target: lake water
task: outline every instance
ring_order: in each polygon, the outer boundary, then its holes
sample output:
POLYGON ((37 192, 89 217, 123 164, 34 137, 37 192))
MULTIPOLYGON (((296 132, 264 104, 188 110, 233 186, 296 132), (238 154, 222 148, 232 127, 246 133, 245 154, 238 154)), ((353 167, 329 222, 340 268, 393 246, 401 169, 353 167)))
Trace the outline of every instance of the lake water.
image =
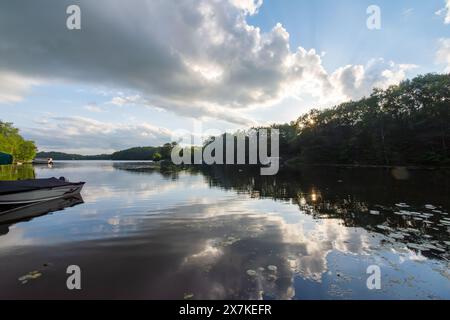
POLYGON ((1 167, 0 175, 2 179, 64 177, 72 181, 86 181, 81 198, 68 199, 32 208, 28 213, 41 215, 25 222, 21 216, 4 217, 0 229, 0 298, 46 298, 231 299, 450 299, 450 173, 443 171, 417 171, 376 169, 307 168, 294 172, 282 172, 276 177, 260 177, 257 171, 211 168, 207 170, 166 173, 151 170, 148 163, 118 162, 59 162, 52 167, 1 167), (66 286, 66 268, 74 264, 81 268, 82 290, 70 292, 66 286), (367 268, 376 265, 381 269, 381 290, 369 290, 367 286, 367 268))

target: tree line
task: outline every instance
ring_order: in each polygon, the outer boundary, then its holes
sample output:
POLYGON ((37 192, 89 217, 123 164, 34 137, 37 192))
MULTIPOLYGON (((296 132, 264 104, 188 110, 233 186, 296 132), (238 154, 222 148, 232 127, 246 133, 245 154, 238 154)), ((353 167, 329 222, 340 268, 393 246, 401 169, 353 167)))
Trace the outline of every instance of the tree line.
POLYGON ((427 74, 401 83, 385 90, 375 89, 371 95, 360 100, 343 103, 330 109, 320 110, 314 109, 288 125, 272 126, 281 130, 281 151, 284 157, 294 159, 301 163, 330 164, 415 165, 450 165, 450 75, 427 74))
POLYGON ((0 121, 0 152, 6 153, 12 155, 14 159, 14 162, 26 162, 31 161, 35 157, 37 149, 33 141, 25 140, 20 134, 19 129, 15 128, 12 123, 9 123, 0 121))
MULTIPOLYGON (((248 160, 248 142, 251 134, 258 134, 259 129, 279 129, 279 139, 281 163, 291 168, 301 164, 366 165, 395 166, 409 165, 426 166, 450 166, 450 74, 427 74, 400 83, 384 90, 374 89, 371 95, 356 101, 349 101, 327 109, 313 109, 290 123, 272 125, 268 127, 257 127, 235 133, 246 138, 246 160, 248 160)), ((217 139, 226 140, 225 134, 218 137, 209 137, 202 146, 203 150, 217 139)), ((192 154, 197 147, 185 150, 192 154)), ((226 147, 224 143, 223 154, 226 154, 226 147)), ((236 155, 236 146, 233 151, 236 155)))
POLYGON ((39 152, 36 157, 43 158, 51 158, 55 160, 103 160, 124 161, 133 160, 146 161, 153 160, 158 161, 171 159, 171 154, 173 147, 177 143, 167 143, 162 146, 158 147, 137 147, 119 151, 110 154, 92 155, 88 155, 70 154, 59 152, 39 152))

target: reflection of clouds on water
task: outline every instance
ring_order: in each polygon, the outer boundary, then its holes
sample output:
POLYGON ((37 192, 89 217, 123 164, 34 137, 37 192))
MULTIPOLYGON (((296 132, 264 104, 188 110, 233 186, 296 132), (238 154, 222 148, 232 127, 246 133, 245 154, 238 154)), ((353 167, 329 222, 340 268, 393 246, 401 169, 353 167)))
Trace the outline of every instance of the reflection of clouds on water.
POLYGON ((407 261, 413 261, 422 262, 427 260, 427 258, 423 256, 421 252, 417 253, 405 247, 403 251, 400 251, 400 252, 394 249, 392 249, 392 251, 393 253, 398 255, 399 257, 399 263, 403 263, 407 261))
MULTIPOLYGON (((346 254, 361 255, 368 254, 370 250, 368 235, 364 230, 356 228, 348 228, 342 225, 338 219, 316 220, 312 217, 298 212, 295 204, 276 203, 267 209, 259 207, 260 201, 250 199, 248 195, 237 195, 220 198, 196 197, 185 203, 156 210, 149 211, 147 215, 140 214, 116 215, 109 217, 104 223, 91 227, 90 232, 96 234, 100 238, 127 237, 131 231, 143 241, 162 241, 167 244, 167 235, 174 231, 185 245, 182 251, 178 253, 180 263, 173 272, 195 278, 202 277, 208 279, 208 284, 202 287, 202 297, 207 299, 235 297, 256 299, 269 296, 278 299, 289 299, 295 296, 294 280, 297 275, 308 280, 320 282, 324 273, 329 271, 327 257, 331 252, 336 251, 346 254), (296 214, 295 222, 288 222, 285 216, 276 212, 296 214), (247 270, 256 270, 256 276, 248 276, 247 270), (277 266, 276 272, 267 270, 269 265, 277 266), (157 240, 144 240, 153 238, 157 236, 157 240)), ((178 243, 168 243, 177 249, 178 243)))
POLYGON ((137 184, 131 188, 122 189, 109 186, 94 186, 85 188, 84 194, 84 198, 86 203, 95 203, 100 201, 104 201, 110 199, 117 199, 119 196, 124 202, 132 203, 137 200, 141 200, 150 198, 152 196, 159 195, 163 193, 181 188, 175 184, 157 185, 150 183, 143 183, 137 184))
POLYGON ((201 189, 205 189, 207 188, 200 179, 195 184, 191 181, 180 181, 176 183, 172 181, 163 180, 155 182, 153 181, 136 183, 131 186, 124 187, 120 187, 108 185, 102 185, 98 186, 94 185, 86 185, 83 193, 83 197, 86 203, 95 203, 112 199, 116 200, 119 199, 130 204, 134 204, 135 201, 151 199, 154 196, 160 196, 163 194, 171 192, 178 192, 181 196, 186 190, 201 189))
POLYGON ((305 279, 321 281, 322 275, 328 271, 327 260, 328 254, 334 250, 345 254, 364 255, 370 252, 369 235, 363 230, 355 228, 347 228, 341 224, 339 220, 326 220, 316 221, 313 225, 310 216, 304 216, 300 222, 296 224, 287 224, 282 217, 276 216, 272 216, 267 219, 276 224, 279 229, 282 236, 281 241, 287 245, 291 252, 287 252, 286 260, 291 267, 293 273, 297 273, 305 279))
POLYGON ((9 232, 1 236, 0 245, 0 249, 8 249, 16 247, 34 245, 38 244, 35 238, 27 236, 27 233, 21 227, 15 226, 11 226, 13 227, 9 227, 9 232))
POLYGON ((208 290, 220 287, 224 295, 219 298, 226 298, 235 295, 224 288, 234 287, 229 281, 240 281, 240 287, 235 289, 252 288, 247 292, 238 292, 246 298, 256 299, 268 296, 278 299, 289 299, 295 297, 294 276, 300 276, 306 280, 321 281, 322 275, 328 271, 327 256, 333 250, 348 254, 358 255, 369 253, 369 237, 363 230, 345 227, 336 220, 313 221, 310 216, 302 215, 299 222, 290 224, 280 215, 253 209, 250 203, 241 199, 232 199, 209 204, 205 201, 201 204, 182 206, 171 212, 171 227, 185 231, 187 240, 192 242, 193 252, 187 252, 181 263, 179 272, 195 269, 200 269, 207 273, 210 286, 205 288, 203 293, 208 300, 213 294, 208 290), (187 212, 193 213, 189 216, 194 222, 187 223, 183 220, 176 222, 177 218, 187 212), (221 273, 232 273, 232 279, 220 277, 221 273), (270 264, 278 267, 275 272, 267 269, 270 264), (219 238, 215 235, 224 232, 224 236, 219 238))
POLYGON ((205 265, 209 265, 216 262, 219 257, 223 255, 223 251, 217 245, 215 240, 207 240, 203 248, 198 252, 186 257, 183 264, 190 265, 188 264, 205 265))
POLYGON ((108 225, 112 228, 108 228, 107 230, 103 230, 104 232, 106 231, 106 233, 110 232, 114 234, 115 234, 115 236, 121 235, 123 236, 125 229, 127 234, 128 233, 133 232, 139 230, 139 228, 138 224, 139 224, 141 219, 135 218, 137 217, 127 216, 115 216, 110 218, 107 221, 108 225))

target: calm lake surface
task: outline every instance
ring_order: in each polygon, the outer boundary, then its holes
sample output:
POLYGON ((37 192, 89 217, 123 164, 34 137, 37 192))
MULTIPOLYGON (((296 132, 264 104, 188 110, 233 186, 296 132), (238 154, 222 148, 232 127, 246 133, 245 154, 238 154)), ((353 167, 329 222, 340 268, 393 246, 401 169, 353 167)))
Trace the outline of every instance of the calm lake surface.
POLYGON ((307 168, 296 172, 282 172, 276 177, 261 177, 258 172, 211 168, 207 171, 166 173, 151 170, 148 163, 126 162, 59 162, 52 167, 1 167, 0 174, 1 179, 65 177, 72 181, 86 181, 81 197, 55 202, 28 210, 27 214, 43 214, 28 221, 23 220, 24 211, 2 218, 0 225, 0 298, 49 298, 227 299, 450 299, 450 173, 443 171, 417 171, 377 169, 307 168), (82 291, 69 291, 66 286, 68 265, 79 265, 82 273, 82 291), (367 268, 374 265, 381 268, 381 290, 367 289, 367 268))

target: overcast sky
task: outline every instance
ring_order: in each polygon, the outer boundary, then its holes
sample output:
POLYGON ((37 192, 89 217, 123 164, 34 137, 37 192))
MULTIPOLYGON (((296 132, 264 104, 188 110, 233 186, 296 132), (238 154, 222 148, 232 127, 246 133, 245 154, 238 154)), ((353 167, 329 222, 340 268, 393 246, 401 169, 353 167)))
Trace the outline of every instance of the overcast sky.
POLYGON ((0 1, 0 120, 14 123, 28 139, 35 140, 40 150, 74 152, 88 154, 104 153, 139 145, 158 145, 170 141, 173 132, 180 129, 194 130, 194 121, 201 122, 203 129, 234 130, 257 124, 292 121, 313 107, 324 107, 368 95, 374 87, 383 88, 419 74, 430 72, 450 72, 450 0, 314 0, 101 0, 69 1, 37 0, 0 1), (66 26, 66 8, 73 3, 81 7, 81 30, 68 30, 66 26), (370 30, 366 24, 368 6, 377 4, 381 10, 381 30, 370 30))

